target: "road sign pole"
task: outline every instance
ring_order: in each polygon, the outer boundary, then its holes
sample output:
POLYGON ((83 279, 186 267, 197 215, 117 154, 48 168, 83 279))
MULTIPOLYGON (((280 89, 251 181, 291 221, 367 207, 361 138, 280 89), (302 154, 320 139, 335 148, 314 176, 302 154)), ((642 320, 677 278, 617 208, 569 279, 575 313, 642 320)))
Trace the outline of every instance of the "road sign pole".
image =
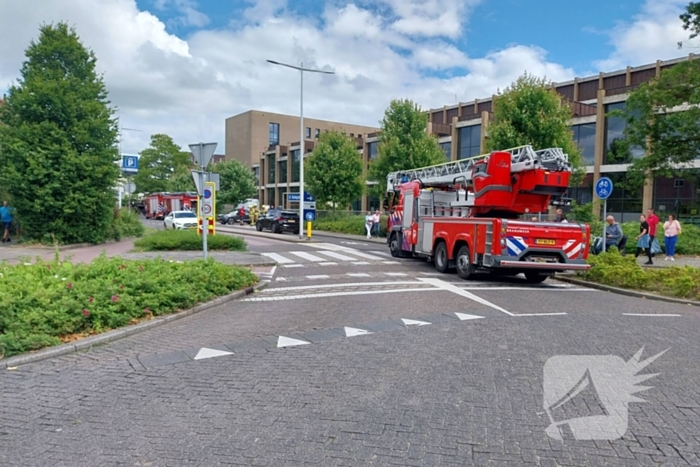
POLYGON ((603 208, 603 236, 602 251, 605 252, 606 250, 606 228, 607 206, 607 199, 608 198, 604 199, 603 208))
POLYGON ((300 126, 300 146, 299 150, 300 154, 300 173, 299 194, 300 198, 299 213, 300 224, 299 235, 299 240, 303 239, 304 231, 303 219, 304 199, 305 201, 304 192, 304 127, 303 104, 303 63, 302 61, 300 71, 301 80, 300 83, 300 126))
MULTIPOLYGON (((200 211, 200 215, 203 215, 202 224, 203 253, 203 258, 206 260, 208 256, 207 253, 208 246, 207 242, 208 230, 208 218, 203 211, 204 202, 202 196, 202 203, 198 207, 200 211)), ((204 191, 205 189, 205 169, 202 165, 203 161, 200 159, 200 185, 204 191)), ((203 143, 200 143, 200 154, 204 153, 203 152, 203 143)))

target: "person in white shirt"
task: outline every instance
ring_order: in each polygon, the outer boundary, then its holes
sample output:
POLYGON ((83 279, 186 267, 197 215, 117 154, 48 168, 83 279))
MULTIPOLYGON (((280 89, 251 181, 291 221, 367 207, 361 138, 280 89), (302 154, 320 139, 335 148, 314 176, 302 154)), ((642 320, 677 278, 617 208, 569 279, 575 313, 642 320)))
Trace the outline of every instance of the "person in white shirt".
POLYGON ((376 233, 378 238, 380 237, 380 221, 381 217, 380 212, 379 210, 376 210, 374 215, 373 216, 373 229, 376 233))
POLYGON ((670 214, 667 221, 663 223, 665 239, 666 260, 675 261, 674 257, 675 255, 675 247, 679 236, 681 232, 681 224, 676 220, 674 215, 670 214))
POLYGON ((367 239, 371 238, 371 231, 373 223, 373 215, 368 211, 366 216, 365 219, 365 225, 367 233, 367 239))

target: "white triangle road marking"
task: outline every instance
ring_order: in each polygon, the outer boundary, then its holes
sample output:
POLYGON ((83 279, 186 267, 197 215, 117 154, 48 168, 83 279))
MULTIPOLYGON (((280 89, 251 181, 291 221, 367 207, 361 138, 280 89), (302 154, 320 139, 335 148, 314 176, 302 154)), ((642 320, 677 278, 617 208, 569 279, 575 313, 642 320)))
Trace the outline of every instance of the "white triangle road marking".
POLYGON ((365 330, 357 328, 347 327, 344 328, 346 335, 346 337, 352 337, 362 335, 372 334, 372 332, 365 330))
POLYGON ((425 325, 430 325, 431 323, 423 321, 408 319, 402 319, 403 323, 407 326, 412 325, 424 326, 425 325))
POLYGON ((228 355, 232 355, 232 352, 223 351, 214 349, 206 348, 201 348, 198 352, 194 359, 194 360, 198 360, 228 355))
POLYGON ((481 316, 480 316, 462 313, 455 312, 455 314, 461 321, 466 320, 481 319, 485 317, 481 316))
POLYGON ((281 347, 285 347, 301 345, 310 344, 310 342, 305 341, 297 339, 287 337, 283 336, 279 336, 278 341, 277 347, 279 348, 281 347))

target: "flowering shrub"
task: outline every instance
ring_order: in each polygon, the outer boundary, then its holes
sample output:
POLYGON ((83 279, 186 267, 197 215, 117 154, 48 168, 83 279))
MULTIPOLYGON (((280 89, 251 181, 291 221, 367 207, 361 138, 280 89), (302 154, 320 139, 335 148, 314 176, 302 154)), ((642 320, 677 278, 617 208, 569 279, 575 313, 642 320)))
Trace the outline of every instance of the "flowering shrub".
POLYGON ((156 316, 175 312, 252 285, 258 281, 257 277, 246 268, 202 260, 175 262, 162 259, 129 261, 118 258, 109 258, 103 255, 89 264, 76 264, 54 261, 0 266, 0 358, 53 345, 79 337, 102 332, 156 316))
MULTIPOLYGON (((141 251, 201 251, 203 243, 201 237, 193 230, 160 230, 146 236, 135 241, 134 246, 141 251)), ((207 242, 208 250, 246 251, 246 242, 241 238, 223 234, 216 235, 207 235, 207 242)))

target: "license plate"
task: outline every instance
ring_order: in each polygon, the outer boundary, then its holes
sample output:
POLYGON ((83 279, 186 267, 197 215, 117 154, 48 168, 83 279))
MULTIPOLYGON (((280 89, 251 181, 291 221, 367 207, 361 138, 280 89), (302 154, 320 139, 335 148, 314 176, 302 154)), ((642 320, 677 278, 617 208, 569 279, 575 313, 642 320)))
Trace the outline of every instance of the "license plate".
POLYGON ((536 239, 535 242, 536 244, 541 245, 556 245, 556 241, 551 239, 536 239))
POLYGON ((291 219, 287 221, 290 223, 294 223, 296 221, 292 219, 291 219))

